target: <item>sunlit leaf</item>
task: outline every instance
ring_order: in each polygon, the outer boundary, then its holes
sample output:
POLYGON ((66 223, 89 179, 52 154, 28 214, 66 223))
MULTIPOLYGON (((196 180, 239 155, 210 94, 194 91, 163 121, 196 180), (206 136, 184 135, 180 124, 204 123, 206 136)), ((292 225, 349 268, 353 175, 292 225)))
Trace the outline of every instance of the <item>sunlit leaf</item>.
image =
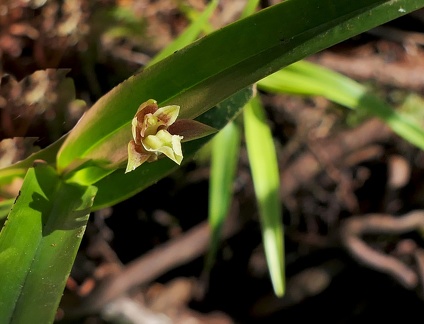
POLYGON ((280 93, 288 93, 304 95, 316 95, 323 96, 341 105, 354 109, 361 109, 371 115, 378 117, 386 123, 393 131, 419 148, 424 149, 424 129, 419 121, 401 111, 396 110, 374 95, 364 86, 349 78, 333 71, 309 62, 303 61, 293 64, 265 78, 258 82, 258 87, 269 92, 280 93))
POLYGON ((85 187, 64 183, 51 167, 44 165, 40 165, 28 170, 20 194, 15 203, 0 234, 0 320, 5 323, 48 323, 53 321, 58 305, 85 229, 90 209, 96 191, 96 187, 85 187))
POLYGON ((220 236, 222 226, 228 212, 233 192, 233 182, 237 166, 241 136, 239 126, 235 122, 231 122, 219 132, 219 134, 213 139, 209 191, 209 206, 208 219, 212 230, 211 241, 206 263, 206 269, 209 270, 215 258, 220 236))
POLYGON ((284 254, 283 231, 281 203, 279 197, 280 188, 279 173, 275 149, 270 129, 267 123, 265 113, 258 97, 254 97, 246 106, 244 112, 245 137, 255 192, 258 204, 261 222, 263 242, 268 266, 276 296, 282 296, 285 290, 284 265, 284 254))
POLYGON ((200 34, 208 20, 214 11, 218 4, 220 0, 212 0, 205 9, 190 26, 186 29, 164 49, 150 61, 148 65, 152 65, 156 63, 180 49, 194 41, 199 34, 200 34))
POLYGON ((157 100, 160 106, 172 104, 181 106, 180 117, 190 119, 200 115, 235 92, 283 67, 320 50, 375 26, 405 14, 424 5, 424 0, 407 1, 347 0, 334 1, 326 0, 289 0, 257 13, 210 34, 125 81, 99 100, 86 114, 67 138, 58 155, 58 167, 60 172, 77 158, 89 158, 113 163, 126 155, 126 145, 132 136, 128 132, 132 117, 140 104, 150 98, 157 100))

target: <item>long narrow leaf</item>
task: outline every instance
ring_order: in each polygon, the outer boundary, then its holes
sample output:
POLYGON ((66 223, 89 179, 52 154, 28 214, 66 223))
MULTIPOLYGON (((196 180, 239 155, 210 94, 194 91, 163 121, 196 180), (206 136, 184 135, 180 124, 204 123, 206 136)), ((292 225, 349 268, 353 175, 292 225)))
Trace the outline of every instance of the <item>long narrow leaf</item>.
MULTIPOLYGON (((215 9, 219 2, 219 0, 213 0, 200 15, 197 20, 193 23, 178 37, 174 40, 156 56, 150 61, 148 65, 151 65, 170 55, 177 50, 180 49, 194 41, 200 33, 215 9)), ((52 164, 54 164, 57 153, 66 136, 64 136, 53 144, 45 149, 32 155, 26 159, 11 166, 6 168, 0 169, 0 185, 9 184, 14 178, 18 177, 23 178, 28 168, 32 166, 33 161, 40 159, 52 164)), ((104 176, 103 171, 100 177, 104 176)))
POLYGON ((246 106, 244 112, 245 135, 248 154, 260 216, 262 228, 262 233, 266 257, 274 289, 277 296, 282 296, 285 290, 284 271, 284 249, 281 203, 279 199, 279 173, 276 154, 271 132, 266 121, 266 117, 258 97, 254 97, 246 106))
POLYGON ((260 1, 261 0, 248 0, 240 16, 240 18, 244 18, 249 16, 254 13, 254 12, 258 5, 260 1))
POLYGON ((0 323, 48 323, 53 321, 58 305, 85 229, 88 216, 96 191, 96 187, 85 187, 63 183, 51 167, 41 165, 34 168, 30 168, 24 180, 20 195, 17 199, 0 234, 0 323))
POLYGON ((156 63, 194 41, 201 32, 210 17, 217 6, 220 0, 212 0, 205 9, 195 21, 164 49, 149 62, 148 66, 152 65, 156 63))
MULTIPOLYGON (((235 176, 240 146, 240 128, 233 122, 227 125, 212 141, 210 177, 209 190, 209 206, 208 214, 209 224, 212 232, 209 251, 206 258, 205 267, 206 271, 210 270, 216 257, 217 250, 221 233, 221 229, 229 210, 230 201, 233 194, 232 190, 232 186, 235 176)), ((254 12, 259 2, 258 0, 249 0, 246 4, 241 14, 241 18, 245 18, 254 12)))
POLYGON ((14 199, 8 199, 0 202, 0 221, 4 219, 9 213, 13 205, 14 201, 14 199))
POLYGON ((325 68, 309 62, 303 61, 289 66, 265 78, 258 82, 258 87, 271 92, 282 93, 280 92, 307 95, 318 95, 323 96, 341 105, 351 108, 364 110, 371 115, 378 117, 388 124, 397 134, 423 150, 424 148, 424 129, 419 122, 413 119, 409 116, 399 111, 394 109, 368 91, 365 87, 353 80, 340 74, 325 68))
POLYGON ((47 163, 54 165, 56 160, 56 156, 58 152, 66 137, 66 135, 58 140, 52 144, 41 150, 37 152, 32 154, 23 160, 16 163, 12 165, 0 169, 0 186, 11 183, 15 178, 24 178, 28 169, 33 166, 34 161, 41 160, 47 163))
POLYGON ((209 270, 212 265, 215 258, 220 236, 222 225, 228 212, 233 191, 232 190, 235 173, 237 166, 240 144, 240 133, 239 126, 235 122, 231 122, 218 133, 213 140, 209 192, 209 210, 208 215, 212 233, 210 245, 206 261, 206 270, 209 270))
POLYGON ((86 114, 67 138, 58 155, 58 167, 61 172, 77 159, 91 158, 97 160, 106 160, 112 163, 126 158, 126 145, 132 136, 129 131, 132 117, 141 103, 151 98, 156 99, 160 105, 171 104, 181 105, 180 118, 195 118, 235 92, 253 83, 287 65, 347 38, 424 6, 424 0, 401 0, 397 1, 365 0, 352 1, 348 0, 288 0, 236 22, 211 34, 157 63, 119 85, 96 103, 86 114))

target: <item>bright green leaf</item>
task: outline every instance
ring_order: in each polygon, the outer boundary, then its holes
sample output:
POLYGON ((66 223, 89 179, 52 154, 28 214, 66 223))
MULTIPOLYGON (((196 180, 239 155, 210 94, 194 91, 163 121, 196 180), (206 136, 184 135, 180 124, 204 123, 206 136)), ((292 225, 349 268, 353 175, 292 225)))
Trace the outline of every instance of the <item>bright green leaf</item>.
POLYGON ((199 34, 200 34, 208 20, 214 11, 218 4, 220 0, 212 0, 205 9, 190 26, 186 29, 164 49, 149 62, 148 66, 152 65, 156 63, 194 41, 199 34))
POLYGON ((99 100, 84 116, 67 138, 58 155, 58 167, 61 171, 78 158, 85 158, 107 160, 112 164, 126 155, 126 145, 130 139, 129 129, 132 117, 140 104, 150 98, 156 99, 160 106, 172 104, 181 106, 180 118, 192 119, 206 111, 232 94, 287 65, 347 38, 424 6, 424 0, 406 1, 359 0, 355 1, 345 0, 336 1, 326 0, 289 0, 257 13, 210 34, 125 81, 99 100))
POLYGON ((91 207, 96 191, 96 187, 85 187, 63 183, 53 169, 46 165, 39 165, 34 168, 30 168, 24 180, 20 195, 14 205, 0 234, 0 323, 48 323, 53 321, 58 305, 85 229, 91 207))
POLYGON ((248 0, 240 16, 240 18, 244 18, 249 16, 250 15, 254 13, 260 1, 261 0, 248 0))
POLYGON ((244 112, 245 137, 256 197, 259 209, 265 253, 274 289, 277 296, 282 296, 285 290, 284 267, 284 248, 281 203, 279 197, 280 188, 279 173, 276 153, 270 129, 267 123, 265 113, 258 97, 254 97, 246 106, 244 112))
POLYGON ((41 160, 49 164, 54 165, 55 163, 57 153, 63 143, 66 136, 64 136, 47 147, 37 152, 30 155, 29 157, 10 166, 0 169, 0 186, 11 183, 16 177, 21 178, 25 176, 27 170, 34 165, 35 160, 41 160))
POLYGON ((2 221, 9 213, 11 208, 12 208, 15 199, 8 199, 0 202, 0 221, 2 221))
POLYGON ((400 111, 394 109, 371 93, 363 86, 355 81, 340 74, 306 61, 302 61, 293 64, 265 78, 258 82, 258 88, 268 91, 279 93, 288 93, 306 95, 318 95, 323 96, 341 105, 351 108, 364 110, 369 114, 378 117, 386 123, 393 131, 419 148, 424 149, 424 129, 419 121, 400 111))
POLYGON ((231 122, 218 133, 213 140, 212 147, 212 153, 209 190, 209 222, 212 231, 210 247, 207 258, 206 265, 206 269, 209 270, 215 258, 220 236, 222 225, 228 212, 233 192, 233 185, 238 159, 240 144, 240 131, 239 127, 235 122, 231 122))

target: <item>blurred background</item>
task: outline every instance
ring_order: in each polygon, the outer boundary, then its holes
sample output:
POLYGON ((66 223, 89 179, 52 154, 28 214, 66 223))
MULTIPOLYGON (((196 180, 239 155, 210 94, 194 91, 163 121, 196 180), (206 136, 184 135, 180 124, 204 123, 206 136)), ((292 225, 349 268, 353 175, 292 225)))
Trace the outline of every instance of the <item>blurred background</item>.
MULTIPOLYGON (((359 111, 346 110, 321 97, 300 97, 260 92, 276 144, 279 161, 285 230, 287 285, 286 295, 280 299, 274 297, 261 242, 261 234, 246 149, 242 144, 230 213, 216 260, 210 272, 203 271, 208 245, 208 191, 210 171, 207 148, 192 161, 184 164, 178 171, 125 202, 93 213, 65 291, 56 320, 71 323, 269 323, 314 321, 332 323, 357 323, 372 319, 382 322, 398 316, 409 322, 421 317, 424 306, 424 210, 424 153, 395 135, 381 122, 359 111), (88 300, 95 289, 113 294, 114 286, 110 284, 110 276, 135 283, 125 296, 119 296, 111 303, 75 319, 80 300, 88 300)), ((69 131, 96 100, 115 86, 141 69, 159 51, 181 33, 207 4, 205 0, 0 0, 0 168, 9 165, 50 144, 69 131)), ((391 105, 409 114, 424 125, 424 33, 424 11, 418 11, 316 54, 308 59, 359 81, 391 105)), ((210 21, 211 27, 218 28, 237 20, 246 4, 244 0, 222 0, 210 21)), ((16 182, 0 190, 0 200, 16 196, 21 184, 16 182)), ((260 1, 260 9, 279 1, 260 1)))

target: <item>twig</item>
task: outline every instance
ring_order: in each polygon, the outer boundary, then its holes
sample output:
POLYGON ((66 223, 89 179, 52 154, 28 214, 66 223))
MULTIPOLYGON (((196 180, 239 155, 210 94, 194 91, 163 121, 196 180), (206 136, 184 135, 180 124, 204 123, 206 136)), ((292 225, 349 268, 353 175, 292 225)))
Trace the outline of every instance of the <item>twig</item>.
POLYGON ((371 214, 351 217, 345 221, 341 228, 341 241, 355 258, 367 265, 382 272, 389 274, 400 282, 405 287, 409 289, 415 288, 418 283, 418 277, 414 270, 394 257, 382 253, 372 248, 361 239, 361 236, 365 234, 400 234, 411 231, 424 228, 424 211, 413 211, 401 217, 394 217, 390 215, 382 214, 371 214))
POLYGON ((130 298, 122 296, 122 297, 117 298, 110 303, 105 308, 102 312, 102 318, 110 323, 121 323, 144 324, 172 324, 172 320, 165 315, 161 313, 157 313, 153 312, 139 303, 130 298))
MULTIPOLYGON (((207 223, 201 223, 187 232, 182 236, 172 240, 158 247, 127 265, 122 272, 108 279, 103 280, 81 303, 78 308, 66 311, 66 315, 77 316, 98 312, 104 305, 127 292, 135 286, 148 283, 170 269, 185 263, 201 255, 207 250, 210 238, 210 231, 207 223)), ((331 139, 319 141, 319 145, 327 148, 329 154, 333 159, 337 160, 350 153, 369 144, 387 139, 392 133, 384 124, 377 120, 370 120, 354 130, 344 132, 331 139)), ((307 152, 292 163, 282 174, 282 196, 286 197, 297 190, 301 186, 313 179, 322 168, 312 153, 307 152)), ((241 225, 230 217, 227 224, 223 229, 223 238, 229 237, 237 231, 241 225)))
MULTIPOLYGON (((424 288, 424 250, 420 248, 416 250, 414 254, 417 266, 417 271, 420 278, 422 288, 423 286, 424 288)), ((424 289, 422 289, 421 292, 422 296, 424 293, 424 289)))
POLYGON ((409 44, 417 46, 419 45, 424 46, 424 35, 423 33, 407 31, 387 26, 378 26, 368 31, 367 33, 389 40, 404 44, 409 44))
MULTIPOLYGON (((370 144, 387 140, 392 134, 390 129, 377 119, 373 119, 364 123, 355 129, 343 132, 328 139, 321 140, 314 144, 320 151, 326 151, 325 156, 336 165, 343 161, 343 157, 357 150, 365 147, 370 144)), ((306 152, 290 164, 281 174, 281 194, 283 199, 287 197, 298 190, 301 186, 310 181, 324 168, 312 152, 306 152)))
POLYGON ((313 61, 317 63, 359 80, 372 80, 384 84, 411 90, 420 91, 424 90, 424 64, 415 60, 403 62, 391 62, 389 64, 379 55, 360 56, 356 57, 351 55, 341 55, 327 51, 313 57, 313 61))
MULTIPOLYGON (((207 222, 203 222, 188 231, 183 235, 168 242, 152 250, 128 264, 120 273, 99 283, 95 289, 88 296, 82 300, 81 304, 77 309, 65 311, 71 316, 81 316, 100 311, 102 307, 116 298, 124 294, 134 287, 148 283, 170 269, 186 263, 201 255, 208 249, 210 238, 210 230, 207 222)), ((239 230, 240 224, 235 220, 233 215, 237 213, 233 205, 231 214, 223 228, 222 238, 228 238, 239 230)))

